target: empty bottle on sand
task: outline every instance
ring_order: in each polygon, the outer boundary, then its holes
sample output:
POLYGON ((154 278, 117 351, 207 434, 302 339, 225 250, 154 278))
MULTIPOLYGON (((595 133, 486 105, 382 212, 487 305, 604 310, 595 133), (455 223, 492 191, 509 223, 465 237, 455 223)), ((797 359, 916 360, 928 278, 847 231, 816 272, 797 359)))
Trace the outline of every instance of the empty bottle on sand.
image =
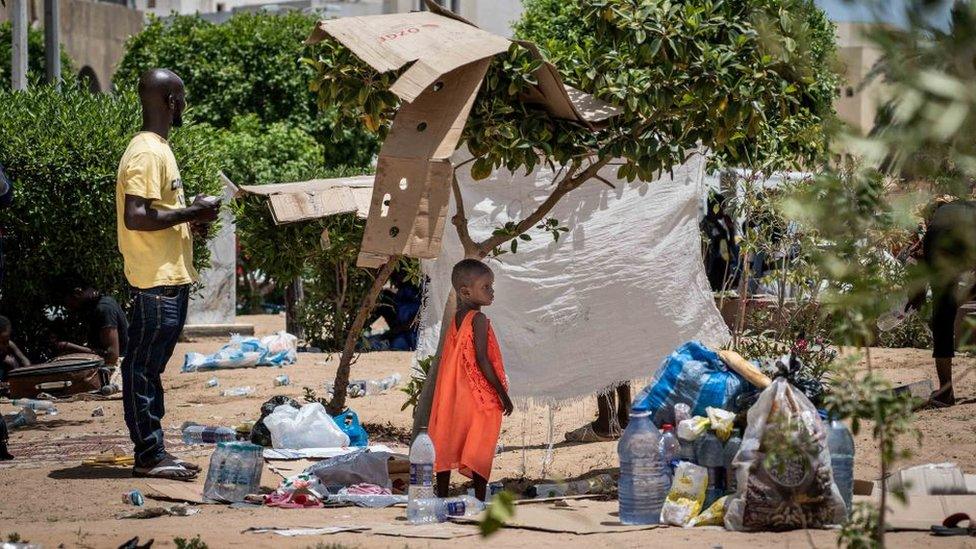
POLYGON ((669 424, 663 424, 661 429, 660 448, 661 457, 666 469, 668 476, 673 478, 673 472, 680 458, 680 454, 681 448, 678 440, 674 433, 673 425, 669 424))
POLYGON ((215 426, 193 425, 184 426, 182 433, 182 437, 185 444, 216 444, 222 442, 228 442, 236 440, 236 431, 230 428, 221 426, 215 426))
POLYGON ((251 394, 254 392, 254 388, 250 386, 246 386, 242 387, 238 387, 224 390, 221 392, 221 396, 246 396, 251 394))
POLYGON ((660 452, 660 433, 651 421, 651 411, 644 407, 635 407, 632 411, 630 421, 618 444, 618 453, 620 465, 620 476, 618 485, 619 497, 619 519, 624 524, 659 524, 661 510, 669 488, 670 483, 660 452))
POLYGON ((40 400, 25 398, 12 400, 11 404, 23 408, 28 408, 36 412, 42 412, 51 415, 56 415, 58 412, 53 402, 48 400, 40 400))
POLYGON ((843 422, 836 420, 830 420, 828 428, 828 444, 834 481, 840 492, 848 512, 850 512, 853 493, 853 475, 854 445, 852 436, 848 428, 843 422))
POLYGON ((427 428, 423 426, 411 446, 409 454, 410 468, 410 481, 408 491, 408 499, 407 516, 410 523, 417 524, 431 522, 436 522, 436 517, 420 505, 419 501, 434 499, 434 471, 435 451, 433 443, 427 432, 427 428))
POLYGON ((546 498, 570 496, 574 495, 597 494, 608 493, 614 486, 613 477, 608 474, 601 474, 593 477, 568 482, 550 483, 542 483, 529 487, 526 491, 526 495, 535 498, 546 498))
POLYGON ((30 408, 24 407, 16 414, 3 419, 8 424, 11 429, 18 428, 30 425, 34 425, 36 422, 36 413, 30 408))
POLYGON ((713 431, 708 430, 698 439, 696 447, 696 456, 699 465, 708 468, 708 486, 705 501, 702 508, 706 509, 715 501, 725 493, 725 473, 724 448, 721 441, 713 431))
POLYGON ((447 498, 429 498, 419 499, 414 502, 416 515, 422 519, 411 523, 437 523, 444 522, 450 517, 475 517, 485 509, 485 504, 473 496, 469 495, 447 498))
POLYGON ((290 378, 286 374, 282 374, 275 377, 273 381, 274 386, 286 386, 290 384, 290 378))
POLYGON ((742 442, 740 429, 734 429, 730 437, 725 444, 723 454, 725 470, 726 492, 733 493, 737 490, 737 482, 735 472, 732 463, 740 447, 742 442))

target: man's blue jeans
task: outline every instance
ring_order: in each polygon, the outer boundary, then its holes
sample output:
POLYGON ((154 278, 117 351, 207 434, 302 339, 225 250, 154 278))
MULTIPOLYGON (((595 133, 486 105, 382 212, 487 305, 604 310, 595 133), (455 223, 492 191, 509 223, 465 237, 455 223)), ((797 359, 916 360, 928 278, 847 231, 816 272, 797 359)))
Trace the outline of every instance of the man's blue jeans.
POLYGON ((129 323, 129 344, 127 354, 122 363, 124 419, 135 447, 135 467, 151 467, 164 457, 164 437, 161 421, 165 413, 161 375, 172 354, 186 320, 189 297, 189 285, 177 286, 164 286, 146 289, 130 288, 132 299, 129 323))

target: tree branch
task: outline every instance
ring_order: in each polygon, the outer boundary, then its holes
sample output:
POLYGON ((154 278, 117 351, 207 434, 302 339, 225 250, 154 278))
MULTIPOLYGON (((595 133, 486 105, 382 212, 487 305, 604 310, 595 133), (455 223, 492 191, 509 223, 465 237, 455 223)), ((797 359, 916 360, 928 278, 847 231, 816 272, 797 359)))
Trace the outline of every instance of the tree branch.
POLYGON ((452 177, 452 185, 456 206, 457 212, 452 218, 452 222, 455 226, 466 257, 478 257, 478 247, 470 235, 463 200, 455 169, 455 171, 452 177))
POLYGON ((487 256, 492 250, 517 236, 526 232, 540 222, 565 195, 597 175, 598 171, 610 161, 612 157, 608 156, 593 162, 584 170, 574 175, 573 170, 569 171, 543 203, 539 205, 535 211, 518 223, 510 235, 495 235, 482 242, 477 244, 478 252, 482 258, 487 256))

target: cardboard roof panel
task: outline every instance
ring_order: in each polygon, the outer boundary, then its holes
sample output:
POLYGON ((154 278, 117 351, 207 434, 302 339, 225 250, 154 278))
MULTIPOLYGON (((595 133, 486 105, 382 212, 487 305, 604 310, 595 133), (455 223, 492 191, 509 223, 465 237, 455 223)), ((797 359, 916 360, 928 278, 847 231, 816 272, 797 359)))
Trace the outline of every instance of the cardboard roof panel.
POLYGON ((310 180, 312 181, 277 184, 240 186, 240 191, 267 197, 274 221, 279 224, 315 219, 332 215, 355 212, 360 218, 366 218, 369 211, 374 175, 343 178, 310 180))

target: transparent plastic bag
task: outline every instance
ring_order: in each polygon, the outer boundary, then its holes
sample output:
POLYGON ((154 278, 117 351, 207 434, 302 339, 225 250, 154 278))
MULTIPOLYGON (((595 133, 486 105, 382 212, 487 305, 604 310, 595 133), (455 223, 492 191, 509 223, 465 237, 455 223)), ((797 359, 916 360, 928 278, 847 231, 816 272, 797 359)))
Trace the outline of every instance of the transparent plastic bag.
POLYGON ((286 448, 290 449, 348 447, 350 441, 349 436, 338 427, 332 417, 328 415, 322 404, 316 402, 304 405, 299 410, 287 404, 276 407, 273 412, 264 419, 264 423, 270 433, 273 448, 286 448))
POLYGON ((725 507, 729 496, 722 496, 700 514, 692 519, 688 525, 689 527, 704 526, 724 526, 725 507))
POLYGON ((707 469, 689 462, 679 462, 675 470, 674 477, 671 488, 665 500, 660 519, 664 523, 679 526, 686 526, 700 511, 705 499, 708 480, 708 474, 707 469))
POLYGON ((843 522, 846 513, 843 499, 833 480, 827 443, 827 431, 811 401, 783 378, 777 378, 760 396, 757 402, 748 411, 748 424, 739 450, 732 463, 737 482, 737 492, 729 498, 726 507, 725 528, 738 531, 776 531, 803 528, 818 528, 843 522))

